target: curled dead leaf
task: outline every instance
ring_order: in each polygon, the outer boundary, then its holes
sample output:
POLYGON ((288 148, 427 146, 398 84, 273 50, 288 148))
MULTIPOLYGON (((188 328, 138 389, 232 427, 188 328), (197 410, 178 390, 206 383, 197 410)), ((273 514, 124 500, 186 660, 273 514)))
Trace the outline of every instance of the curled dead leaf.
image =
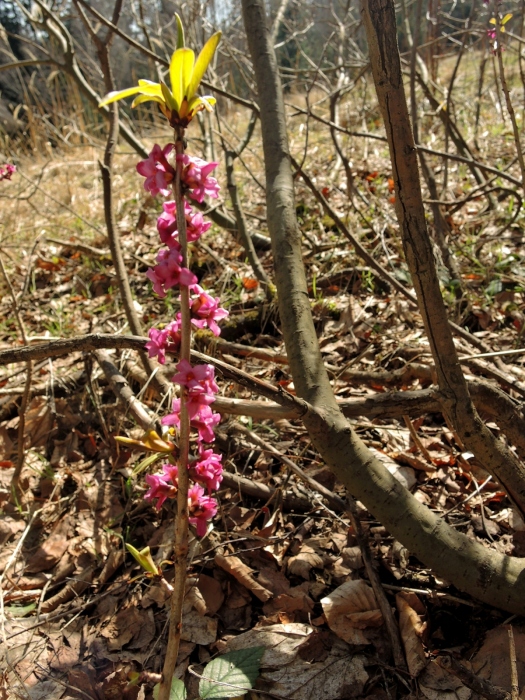
POLYGON ((215 563, 224 570, 232 575, 258 598, 264 603, 272 597, 273 593, 264 587, 254 578, 252 569, 242 562, 242 560, 235 556, 226 557, 218 553, 215 558, 215 563))
POLYGON ((370 643, 363 631, 370 627, 380 627, 383 623, 383 618, 378 606, 373 590, 362 579, 352 581, 348 581, 337 588, 320 601, 329 627, 342 639, 351 644, 361 645, 370 643))
POLYGON ((312 568, 323 568, 323 560, 321 556, 315 552, 316 551, 307 545, 303 545, 301 551, 295 556, 291 557, 288 561, 288 574, 299 576, 307 580, 310 578, 310 572, 312 568))
POLYGON ((408 667, 412 676, 417 677, 426 666, 427 662, 422 642, 422 638, 427 628, 427 624, 422 618, 421 607, 424 615, 424 607, 417 597, 414 593, 400 593, 396 595, 396 602, 399 613, 399 628, 404 647, 408 667))

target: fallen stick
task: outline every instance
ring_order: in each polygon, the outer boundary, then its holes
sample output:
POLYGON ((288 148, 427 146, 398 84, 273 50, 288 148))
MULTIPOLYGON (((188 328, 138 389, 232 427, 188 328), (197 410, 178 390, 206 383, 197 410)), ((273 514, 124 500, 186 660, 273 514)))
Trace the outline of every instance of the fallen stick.
POLYGON ((442 656, 435 659, 439 666, 458 678, 466 686, 488 700, 511 700, 511 694, 503 689, 493 685, 491 682, 476 675, 462 663, 457 660, 452 656, 442 656))
MULTIPOLYGON (((192 356, 196 359, 213 365, 222 371, 224 375, 253 391, 269 398, 273 403, 255 402, 217 397, 216 410, 237 415, 249 415, 262 419, 300 418, 308 408, 305 402, 289 393, 212 357, 193 351, 192 356)), ((18 362, 24 362, 62 356, 77 352, 101 349, 143 349, 147 339, 137 336, 115 336, 99 334, 91 334, 76 338, 55 340, 33 346, 26 346, 8 350, 0 351, 0 366, 18 362)), ((370 397, 354 399, 346 399, 341 402, 343 411, 347 417, 363 416, 372 417, 399 417, 405 414, 413 416, 441 410, 439 403, 439 393, 430 389, 421 391, 391 392, 370 397)), ((525 418, 509 396, 497 388, 483 381, 477 380, 468 383, 469 391, 477 407, 490 415, 519 450, 521 455, 525 455, 525 418)), ((394 369, 392 376, 400 371, 394 369)), ((385 376, 379 373, 384 381, 385 376)))
POLYGON ((126 407, 128 411, 132 414, 139 425, 146 431, 154 429, 156 421, 155 417, 134 395, 126 379, 112 362, 108 353, 103 350, 96 350, 95 356, 109 383, 116 396, 126 407))

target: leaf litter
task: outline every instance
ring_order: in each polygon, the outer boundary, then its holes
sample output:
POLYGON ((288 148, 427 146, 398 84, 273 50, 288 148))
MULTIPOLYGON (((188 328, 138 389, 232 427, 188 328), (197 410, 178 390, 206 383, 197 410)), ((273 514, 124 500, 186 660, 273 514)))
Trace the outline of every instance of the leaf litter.
MULTIPOLYGON (((228 471, 274 489, 269 502, 230 487, 220 490, 221 514, 205 541, 192 541, 191 584, 187 593, 178 674, 201 668, 216 654, 263 647, 258 689, 283 698, 389 698, 418 693, 429 700, 470 700, 473 692, 433 660, 441 651, 451 650, 476 673, 510 690, 510 667, 504 614, 477 603, 432 575, 360 505, 357 509, 380 577, 396 615, 409 673, 394 672, 389 664, 390 642, 364 567, 361 551, 348 518, 321 505, 316 495, 272 455, 226 433, 218 440, 228 471), (307 512, 285 508, 284 495, 308 502, 307 512)), ((23 392, 24 374, 17 365, 0 370, 0 500, 0 565, 4 610, 0 697, 125 699, 151 698, 151 683, 132 680, 144 672, 159 673, 165 648, 165 625, 169 604, 165 589, 143 576, 123 545, 150 546, 157 565, 170 560, 172 509, 158 513, 143 501, 143 480, 135 471, 142 455, 117 448, 110 434, 132 434, 136 427, 123 411, 96 364, 79 352, 38 365, 24 430, 27 452, 22 478, 24 502, 18 506, 8 502, 18 436, 17 397, 23 392)), ((307 273, 327 295, 312 300, 324 360, 332 373, 334 392, 343 401, 398 390, 423 390, 432 383, 432 370, 419 314, 384 288, 326 228, 323 241, 315 227, 316 241, 330 245, 306 258, 307 273)), ((351 419, 360 436, 404 486, 468 536, 495 550, 525 556, 525 527, 500 489, 463 450, 439 413, 412 417, 417 442, 402 417, 360 417, 351 419)), ((90 332, 119 333, 126 330, 113 272, 107 257, 77 251, 75 237, 61 244, 41 242, 33 271, 34 286, 20 306, 33 338, 67 337, 90 332)), ((253 283, 241 249, 225 232, 216 231, 211 251, 229 262, 232 277, 243 281, 234 293, 216 260, 203 249, 194 249, 192 265, 204 271, 207 286, 228 288, 231 320, 216 351, 249 373, 293 390, 287 367, 277 359, 286 355, 274 309, 254 330, 246 320, 246 312, 261 305, 260 290, 253 283), (275 352, 276 361, 238 354, 236 345, 275 352)), ((239 417, 322 484, 344 498, 344 490, 312 450, 302 425, 293 419, 255 420, 239 417)), ((150 295, 143 281, 144 259, 151 263, 152 201, 133 213, 147 216, 140 229, 129 216, 121 235, 128 270, 145 322, 166 319, 164 305, 150 295)), ((511 307, 524 308, 520 292, 509 299, 501 295, 472 306, 471 328, 479 338, 510 348, 518 337, 520 327, 509 325, 511 307)), ((151 388, 144 390, 134 354, 124 351, 111 354, 143 402, 155 411, 161 398, 151 388)), ((524 685, 525 650, 519 620, 513 622, 520 687, 524 685)), ((1 299, 0 310, 7 321, 0 343, 12 348, 14 328, 8 298, 1 299)), ((260 398, 231 383, 223 393, 248 401, 260 398)), ((322 215, 304 191, 311 224, 322 215)), ((20 286, 28 269, 14 267, 12 281, 20 286)), ((506 365, 520 377, 524 374, 522 359, 506 365)), ((92 248, 107 249, 106 240, 94 238, 92 248)), ((262 252, 261 260, 269 271, 272 254, 262 252)), ((170 564, 163 564, 168 581, 172 575, 170 564)), ((197 340, 210 353, 208 338, 197 340)), ((402 258, 390 258, 402 271, 402 258)), ((380 173, 386 163, 376 156, 380 173)))

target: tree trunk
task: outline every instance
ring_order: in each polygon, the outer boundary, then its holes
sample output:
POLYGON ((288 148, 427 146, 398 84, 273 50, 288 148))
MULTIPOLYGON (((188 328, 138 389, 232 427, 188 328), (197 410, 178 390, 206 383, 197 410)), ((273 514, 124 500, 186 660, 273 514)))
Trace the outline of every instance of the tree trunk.
POLYGON ((292 175, 282 93, 275 55, 266 27, 264 0, 242 0, 243 16, 255 73, 261 110, 261 121, 266 174, 268 225, 272 240, 276 280, 283 333, 297 395, 308 402, 309 408, 303 419, 313 444, 340 480, 389 530, 401 542, 437 574, 450 580, 460 589, 486 602, 516 613, 523 613, 525 609, 525 560, 511 558, 488 549, 457 532, 413 497, 370 452, 351 428, 337 406, 321 357, 312 318, 300 247, 301 239, 296 217, 292 175))

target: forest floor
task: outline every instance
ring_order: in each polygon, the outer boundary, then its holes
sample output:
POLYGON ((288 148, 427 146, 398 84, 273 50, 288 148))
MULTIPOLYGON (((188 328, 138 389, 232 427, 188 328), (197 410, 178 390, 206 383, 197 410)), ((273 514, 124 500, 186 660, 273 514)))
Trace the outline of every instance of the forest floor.
MULTIPOLYGON (((397 617, 411 673, 392 667, 388 636, 366 576, 361 552, 346 512, 335 512, 281 460, 286 456, 320 484, 344 498, 344 490, 313 449, 302 423, 229 379, 219 381, 222 419, 216 437, 228 475, 219 492, 220 510, 206 538, 193 538, 179 672, 185 675, 190 699, 198 697, 198 679, 210 658, 227 650, 260 645, 266 649, 256 690, 246 697, 392 700, 407 695, 435 700, 469 700, 477 695, 435 660, 449 652, 479 675, 510 691, 511 681, 508 623, 512 623, 521 688, 525 683, 525 620, 479 603, 431 573, 358 503, 359 514, 378 573, 397 617)), ((0 558, 3 653, 0 698, 126 700, 151 697, 152 681, 160 671, 166 643, 166 592, 156 581, 145 577, 124 546, 149 547, 170 580, 174 509, 171 501, 159 511, 144 500, 144 454, 117 446, 114 435, 139 438, 142 433, 90 353, 80 351, 34 363, 24 430, 23 498, 13 503, 10 485, 17 457, 20 401, 26 379, 26 364, 9 364, 0 370, 0 558)), ((392 391, 425 391, 432 383, 434 367, 418 311, 361 261, 298 178, 298 207, 311 300, 323 356, 336 392, 358 434, 404 485, 455 528, 492 550, 525 557, 525 526, 501 489, 467 451, 439 412, 413 407, 403 414, 381 409, 375 398, 392 391)), ((48 160, 23 158, 11 182, 2 182, 1 252, 30 344, 94 333, 128 334, 106 239, 98 168, 99 146, 50 150, 48 160)), ((494 211, 485 212, 486 199, 479 196, 449 216, 451 244, 468 302, 461 306, 443 267, 443 291, 453 317, 495 351, 522 347, 525 303, 523 212, 515 199, 507 196, 494 211)), ((229 232, 214 228, 191 251, 191 268, 231 313, 219 342, 202 332, 194 339, 197 349, 293 393, 275 302, 267 303, 240 245, 229 232)), ((385 143, 369 141, 353 160, 358 212, 348 206, 343 170, 321 149, 321 133, 312 123, 306 168, 320 189, 372 255, 404 283, 409 283, 396 227, 391 176, 385 143)), ((136 306, 145 328, 171 319, 177 306, 176 295, 155 299, 144 273, 156 256, 158 203, 147 196, 134 168, 137 158, 123 148, 117 158, 115 181, 118 226, 136 306)), ((160 416, 170 402, 146 380, 135 350, 119 350, 109 354, 140 402, 160 416)), ((245 157, 253 175, 239 175, 250 228, 267 236, 259 154, 254 150, 245 157)), ((20 332, 7 286, 1 282, 0 350, 21 346, 20 332)), ((525 395, 525 354, 504 356, 505 390, 520 403, 525 395)), ((484 150, 512 162, 512 140, 500 131, 483 135, 484 150)), ((451 163, 449 188, 458 200, 469 192, 465 165, 451 163)), ((469 380, 481 376, 493 381, 491 358, 463 364, 469 380)), ((462 340, 457 349, 464 358, 480 352, 462 340)), ((271 251, 257 251, 266 270, 271 274, 271 251)), ((165 365, 168 378, 175 364, 165 365)))

